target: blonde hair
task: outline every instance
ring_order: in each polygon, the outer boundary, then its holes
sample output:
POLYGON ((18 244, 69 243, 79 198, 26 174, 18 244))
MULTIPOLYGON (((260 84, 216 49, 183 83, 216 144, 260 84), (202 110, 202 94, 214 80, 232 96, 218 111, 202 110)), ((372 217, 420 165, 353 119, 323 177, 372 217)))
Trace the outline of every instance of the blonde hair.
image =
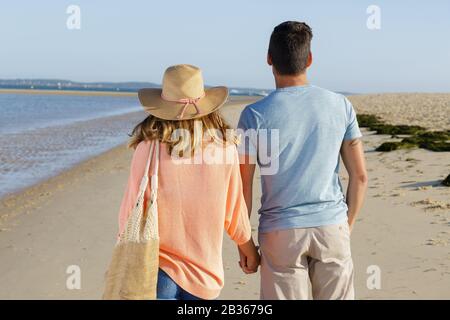
POLYGON ((140 123, 134 127, 130 136, 131 137, 128 143, 128 148, 136 148, 141 141, 158 139, 162 143, 167 144, 170 155, 175 147, 179 157, 193 155, 196 150, 202 147, 205 137, 210 141, 214 141, 223 145, 231 143, 238 144, 239 140, 235 133, 217 112, 217 111, 196 119, 182 120, 166 120, 150 115, 140 123))

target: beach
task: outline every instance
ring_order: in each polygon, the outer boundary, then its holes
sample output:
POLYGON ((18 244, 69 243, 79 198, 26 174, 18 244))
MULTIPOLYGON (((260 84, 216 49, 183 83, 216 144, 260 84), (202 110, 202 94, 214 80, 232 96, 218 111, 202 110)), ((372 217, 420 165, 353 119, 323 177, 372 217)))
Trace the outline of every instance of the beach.
POLYGON ((348 97, 358 113, 373 114, 394 125, 419 125, 432 130, 448 130, 450 127, 450 93, 409 93, 407 94, 401 93, 355 95, 348 97))
MULTIPOLYGON (((117 230, 119 207, 128 177, 132 151, 121 144, 44 181, 0 199, 0 299, 100 299, 103 288, 103 277, 110 260, 117 230), (81 274, 81 289, 68 289, 66 284, 72 266, 80 267, 81 274)), ((450 188, 439 184, 450 172, 450 152, 434 152, 422 149, 400 150, 389 152, 375 152, 375 148, 390 137, 363 130, 369 177, 369 186, 367 200, 352 234, 352 251, 355 268, 356 299, 450 299, 450 188), (381 274, 379 287, 371 285, 373 269, 381 274)), ((414 124, 435 130, 450 129, 450 94, 387 94, 349 97, 358 113, 376 114, 391 124, 414 124)), ((225 286, 219 299, 259 299, 259 275, 244 275, 238 266, 238 257, 235 245, 227 238, 224 243, 225 286)), ((236 126, 242 108, 258 98, 233 97, 223 111, 223 115, 232 126, 236 126)), ((256 240, 258 202, 261 197, 258 173, 255 178, 254 206, 252 216, 254 235, 256 240)), ((348 178, 342 169, 342 179, 344 186, 348 178)))

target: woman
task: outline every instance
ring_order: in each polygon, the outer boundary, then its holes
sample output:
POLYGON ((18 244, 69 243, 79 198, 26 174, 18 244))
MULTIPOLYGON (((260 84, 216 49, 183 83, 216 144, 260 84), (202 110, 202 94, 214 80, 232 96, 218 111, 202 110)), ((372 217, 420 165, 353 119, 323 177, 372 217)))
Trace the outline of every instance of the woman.
MULTIPOLYGON (((139 99, 149 116, 134 128, 129 144, 130 148, 135 148, 128 185, 121 205, 119 221, 119 233, 122 232, 138 191, 140 180, 143 175, 151 141, 155 139, 160 141, 160 151, 158 181, 158 204, 160 247, 157 299, 216 299, 224 285, 224 276, 222 260, 222 242, 224 229, 246 257, 247 265, 241 266, 246 273, 256 272, 259 262, 259 255, 252 239, 247 210, 242 192, 238 158, 236 147, 237 138, 230 130, 218 113, 218 109, 226 102, 228 91, 226 87, 204 88, 200 69, 190 65, 177 65, 168 68, 164 75, 162 89, 143 89, 139 91, 139 99)), ((150 194, 149 186, 146 191, 146 200, 150 194)))

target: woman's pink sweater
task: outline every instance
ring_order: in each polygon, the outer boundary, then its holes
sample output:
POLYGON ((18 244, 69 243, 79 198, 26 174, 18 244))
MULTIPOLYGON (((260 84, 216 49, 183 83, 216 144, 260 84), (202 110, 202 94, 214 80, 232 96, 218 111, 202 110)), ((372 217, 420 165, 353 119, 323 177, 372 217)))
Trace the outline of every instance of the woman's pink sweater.
MULTIPOLYGON (((160 249, 160 267, 181 287, 190 293, 204 299, 213 299, 218 296, 224 284, 224 277, 222 255, 223 229, 238 245, 248 241, 252 235, 247 210, 242 191, 238 155, 235 144, 224 147, 215 143, 209 143, 203 150, 185 161, 191 163, 180 163, 180 159, 175 160, 169 155, 165 144, 161 144, 159 171, 158 198, 160 249)), ((119 216, 119 232, 123 231, 127 219, 135 202, 149 153, 150 141, 141 141, 134 152, 127 186, 121 204, 119 216)), ((146 200, 150 194, 150 186, 146 191, 146 200)))

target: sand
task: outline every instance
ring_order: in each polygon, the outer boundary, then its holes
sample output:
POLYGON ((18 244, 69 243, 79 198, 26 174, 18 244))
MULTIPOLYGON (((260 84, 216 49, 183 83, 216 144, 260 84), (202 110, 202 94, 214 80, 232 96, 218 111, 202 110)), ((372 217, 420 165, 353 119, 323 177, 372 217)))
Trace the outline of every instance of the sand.
POLYGON ((349 98, 358 113, 376 114, 388 123, 396 125, 408 124, 411 125, 419 125, 431 130, 444 130, 450 128, 450 93, 435 94, 431 93, 411 93, 407 94, 403 93, 394 93, 390 94, 354 95, 349 98))
MULTIPOLYGON (((101 298, 103 275, 110 258, 117 226, 117 214, 128 176, 132 151, 121 145, 44 182, 0 200, 0 299, 97 299, 101 298), (73 265, 79 266, 81 271, 81 289, 66 289, 67 269, 73 265)), ((364 132, 364 140, 370 178, 367 201, 352 234, 352 249, 356 271, 355 278, 357 299, 450 299, 450 293, 450 236, 450 188, 439 186, 439 181, 450 173, 450 153, 433 153, 426 150, 401 150, 388 153, 373 152, 375 146, 389 138, 364 132), (373 265, 381 271, 381 288, 370 290, 367 285, 373 265)), ((227 238, 224 244, 225 287, 220 298, 225 299, 257 299, 259 295, 259 275, 244 276, 237 264, 238 259, 235 245, 227 238)), ((231 124, 235 125, 243 105, 249 103, 249 99, 235 98, 224 111, 225 116, 231 124)), ((408 109, 396 103, 392 111, 376 111, 382 114, 401 114, 405 119, 414 118, 412 114, 402 114, 408 109)), ((255 175, 256 190, 253 203, 258 204, 260 199, 259 175, 255 175)), ((256 204, 251 220, 255 231, 257 226, 256 204)), ((417 118, 416 123, 422 125, 435 120, 417 118)), ((347 181, 346 174, 342 172, 343 182, 347 181)), ((359 96, 358 101, 364 105, 363 97, 359 96)), ((433 116, 438 120, 440 111, 433 116)), ((369 96, 367 101, 374 101, 369 96)))

